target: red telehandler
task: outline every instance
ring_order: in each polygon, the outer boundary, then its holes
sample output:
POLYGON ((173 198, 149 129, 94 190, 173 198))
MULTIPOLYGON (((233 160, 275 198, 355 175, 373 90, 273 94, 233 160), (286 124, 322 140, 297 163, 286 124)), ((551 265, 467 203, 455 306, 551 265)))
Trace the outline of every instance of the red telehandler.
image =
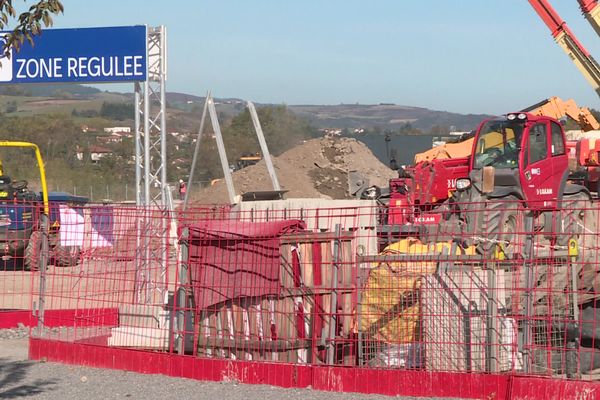
POLYGON ((521 228, 524 212, 533 213, 536 223, 536 230, 542 232, 553 242, 565 246, 570 238, 580 234, 585 216, 579 211, 593 198, 586 184, 589 175, 583 174, 577 183, 573 181, 569 167, 569 150, 562 126, 559 121, 551 117, 524 112, 518 112, 484 120, 474 133, 471 156, 457 159, 446 159, 421 163, 409 169, 405 175, 390 182, 390 198, 382 228, 383 235, 421 234, 424 227, 438 229, 445 224, 450 225, 449 232, 458 233, 470 244, 476 244, 479 253, 490 255, 496 250, 496 244, 503 243, 507 253, 515 251, 511 247, 512 235, 521 228))

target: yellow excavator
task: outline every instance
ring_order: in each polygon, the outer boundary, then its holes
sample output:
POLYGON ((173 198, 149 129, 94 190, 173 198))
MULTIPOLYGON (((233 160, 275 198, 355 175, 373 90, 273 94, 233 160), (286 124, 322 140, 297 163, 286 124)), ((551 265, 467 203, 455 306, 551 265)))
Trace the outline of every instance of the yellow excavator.
MULTIPOLYGON (((573 99, 563 100, 558 97, 552 97, 543 101, 521 110, 537 116, 546 116, 558 119, 567 117, 577 122, 584 132, 600 129, 600 124, 587 107, 578 107, 573 99)), ((430 161, 434 159, 460 158, 470 156, 472 151, 473 143, 473 137, 468 135, 467 137, 455 142, 446 143, 415 155, 415 164, 426 161, 430 161)))

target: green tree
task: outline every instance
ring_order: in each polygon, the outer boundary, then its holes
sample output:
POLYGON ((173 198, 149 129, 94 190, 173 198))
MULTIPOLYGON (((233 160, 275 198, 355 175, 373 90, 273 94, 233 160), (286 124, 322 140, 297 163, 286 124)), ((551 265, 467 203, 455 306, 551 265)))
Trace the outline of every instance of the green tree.
POLYGON ((16 101, 8 101, 5 107, 5 112, 8 113, 12 113, 17 111, 18 109, 18 107, 16 101))
POLYGON ((17 18, 17 24, 13 30, 5 35, 3 49, 4 54, 9 57, 11 48, 18 52, 22 44, 26 40, 33 45, 33 37, 39 35, 42 30, 42 26, 47 27, 52 26, 53 22, 52 15, 57 15, 64 12, 63 4, 58 0, 39 0, 34 2, 26 12, 22 12, 18 17, 11 0, 0 0, 0 29, 5 29, 9 24, 10 20, 17 18))
POLYGON ((107 118, 121 121, 128 119, 133 119, 135 115, 134 105, 130 103, 103 102, 100 111, 100 116, 107 118))

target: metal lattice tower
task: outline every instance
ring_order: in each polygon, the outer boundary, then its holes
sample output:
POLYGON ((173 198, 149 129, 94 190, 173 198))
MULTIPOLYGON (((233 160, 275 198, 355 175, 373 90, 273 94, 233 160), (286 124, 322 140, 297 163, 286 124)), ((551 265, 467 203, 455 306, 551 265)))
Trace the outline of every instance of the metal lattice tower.
POLYGON ((167 73, 166 38, 166 29, 163 25, 155 28, 148 28, 147 38, 148 42, 148 77, 146 81, 141 83, 136 83, 135 92, 136 113, 135 117, 136 131, 136 186, 137 190, 136 203, 140 206, 155 205, 162 206, 166 205, 165 190, 167 183, 166 142, 166 112, 165 85, 167 73))
POLYGON ((157 303, 156 294, 166 299, 166 274, 168 258, 167 252, 169 228, 168 217, 172 210, 170 189, 167 180, 166 139, 166 111, 165 88, 167 72, 166 29, 163 25, 155 28, 147 27, 148 76, 146 81, 135 83, 135 132, 136 184, 136 203, 138 207, 145 207, 147 215, 138 222, 138 231, 144 235, 138 235, 136 287, 137 302, 142 303, 157 303), (149 239, 152 235, 163 239, 160 247, 150 246, 149 239), (163 216, 158 222, 153 216, 155 211, 162 212, 163 216), (159 276, 155 276, 153 271, 161 271, 159 276))

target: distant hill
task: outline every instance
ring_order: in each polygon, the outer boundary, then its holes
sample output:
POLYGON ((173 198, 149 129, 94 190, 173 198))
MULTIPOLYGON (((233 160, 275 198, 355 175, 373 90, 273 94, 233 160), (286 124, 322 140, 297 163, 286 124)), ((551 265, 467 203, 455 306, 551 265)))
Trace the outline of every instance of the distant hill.
POLYGON ((405 106, 390 104, 367 105, 355 104, 342 104, 340 105, 292 105, 288 107, 295 113, 308 119, 315 126, 319 128, 356 128, 360 127, 367 128, 379 127, 383 129, 396 129, 409 123, 412 127, 427 131, 436 126, 454 127, 455 131, 470 130, 475 128, 480 121, 490 116, 481 114, 462 114, 431 110, 426 108, 405 106))
MULTIPOLYGON (((424 108, 383 103, 375 105, 351 104, 329 105, 288 105, 289 109, 299 116, 306 118, 315 128, 366 128, 397 129, 409 124, 414 128, 427 132, 436 126, 455 129, 460 131, 474 129, 480 121, 489 116, 478 114, 461 114, 424 108)), ((0 95, 10 96, 43 97, 48 98, 111 101, 132 101, 134 93, 109 93, 93 87, 77 84, 54 84, 50 85, 0 85, 0 95)), ((167 105, 171 108, 195 114, 199 114, 204 103, 204 97, 180 92, 166 92, 167 105)), ((235 116, 245 108, 245 100, 237 98, 215 98, 215 103, 220 114, 228 118, 235 116)), ((257 104, 258 107, 272 104, 257 104)))
POLYGON ((23 85, 11 84, 6 85, 0 85, 0 95, 7 95, 41 97, 55 97, 67 95, 70 95, 74 97, 86 98, 97 94, 101 92, 99 89, 87 86, 76 84, 54 84, 50 85, 34 84, 23 85))

